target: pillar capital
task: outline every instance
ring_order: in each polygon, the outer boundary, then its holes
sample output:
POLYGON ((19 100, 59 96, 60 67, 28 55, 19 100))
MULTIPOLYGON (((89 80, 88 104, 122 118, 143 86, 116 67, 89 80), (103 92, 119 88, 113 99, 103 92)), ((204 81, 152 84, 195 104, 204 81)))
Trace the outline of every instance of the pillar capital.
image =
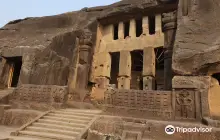
POLYGON ((162 14, 162 18, 163 32, 168 30, 177 29, 177 11, 175 10, 176 11, 168 12, 169 13, 164 13, 162 14))

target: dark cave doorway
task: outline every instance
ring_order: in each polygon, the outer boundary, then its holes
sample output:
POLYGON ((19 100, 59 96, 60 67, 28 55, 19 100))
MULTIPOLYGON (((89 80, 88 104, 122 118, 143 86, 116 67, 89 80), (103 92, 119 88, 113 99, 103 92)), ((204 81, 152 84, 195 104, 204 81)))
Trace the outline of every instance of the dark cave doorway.
POLYGON ((136 51, 132 51, 131 54, 131 86, 130 84, 131 89, 139 90, 143 90, 143 80, 142 76, 143 66, 143 50, 134 50, 136 51))
POLYGON ((156 82, 156 90, 163 90, 164 88, 164 48, 162 47, 157 47, 159 48, 155 48, 155 54, 156 70, 155 80, 156 82))
POLYGON ((20 56, 16 57, 8 57, 6 58, 7 62, 6 62, 10 67, 9 71, 8 84, 8 88, 13 87, 17 87, 19 81, 20 73, 22 65, 22 57, 20 56))
POLYGON ((111 85, 115 85, 116 89, 118 86, 118 80, 117 80, 119 72, 119 65, 120 61, 119 63, 120 57, 120 52, 112 52, 114 53, 110 53, 111 57, 111 66, 110 79, 110 83, 111 85))
POLYGON ((217 79, 220 85, 220 73, 216 73, 211 76, 216 79, 216 81, 217 79))

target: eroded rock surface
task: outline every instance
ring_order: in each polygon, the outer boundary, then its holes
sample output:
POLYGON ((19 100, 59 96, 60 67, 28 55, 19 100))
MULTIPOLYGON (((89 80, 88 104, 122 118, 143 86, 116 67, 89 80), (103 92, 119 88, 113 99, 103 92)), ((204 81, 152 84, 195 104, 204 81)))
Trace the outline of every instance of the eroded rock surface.
MULTIPOLYGON (((199 74, 209 75, 220 72, 220 25, 219 27, 220 19, 220 1, 216 0, 192 0, 189 6, 184 5, 182 0, 179 4, 178 14, 179 14, 178 26, 176 38, 176 42, 174 50, 173 59, 173 68, 176 73, 183 75, 201 75, 199 74), (188 11, 189 12, 183 12, 188 11)), ((185 2, 190 2, 190 0, 185 0, 185 2)))

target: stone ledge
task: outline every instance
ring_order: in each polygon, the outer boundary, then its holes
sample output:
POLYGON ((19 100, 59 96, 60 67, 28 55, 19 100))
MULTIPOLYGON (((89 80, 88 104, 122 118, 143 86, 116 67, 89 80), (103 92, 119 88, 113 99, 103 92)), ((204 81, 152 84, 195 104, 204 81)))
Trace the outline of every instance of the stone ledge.
POLYGON ((206 89, 210 87, 211 77, 209 76, 175 76, 172 81, 172 83, 173 89, 180 88, 195 89, 206 89))

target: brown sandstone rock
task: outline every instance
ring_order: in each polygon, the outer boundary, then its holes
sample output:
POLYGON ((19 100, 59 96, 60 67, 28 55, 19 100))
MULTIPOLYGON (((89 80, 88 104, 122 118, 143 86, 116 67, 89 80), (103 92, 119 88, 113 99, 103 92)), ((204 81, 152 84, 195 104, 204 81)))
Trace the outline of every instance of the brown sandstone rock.
POLYGON ((177 74, 186 75, 199 75, 203 74, 205 75, 209 74, 210 75, 214 73, 220 72, 220 40, 219 36, 220 34, 220 28, 219 24, 220 20, 220 1, 216 0, 180 0, 178 12, 179 16, 178 23, 178 27, 176 37, 176 41, 173 54, 173 69, 177 74), (181 2, 187 2, 191 2, 188 7, 181 2), (184 10, 187 11, 189 12, 184 12, 184 10))

